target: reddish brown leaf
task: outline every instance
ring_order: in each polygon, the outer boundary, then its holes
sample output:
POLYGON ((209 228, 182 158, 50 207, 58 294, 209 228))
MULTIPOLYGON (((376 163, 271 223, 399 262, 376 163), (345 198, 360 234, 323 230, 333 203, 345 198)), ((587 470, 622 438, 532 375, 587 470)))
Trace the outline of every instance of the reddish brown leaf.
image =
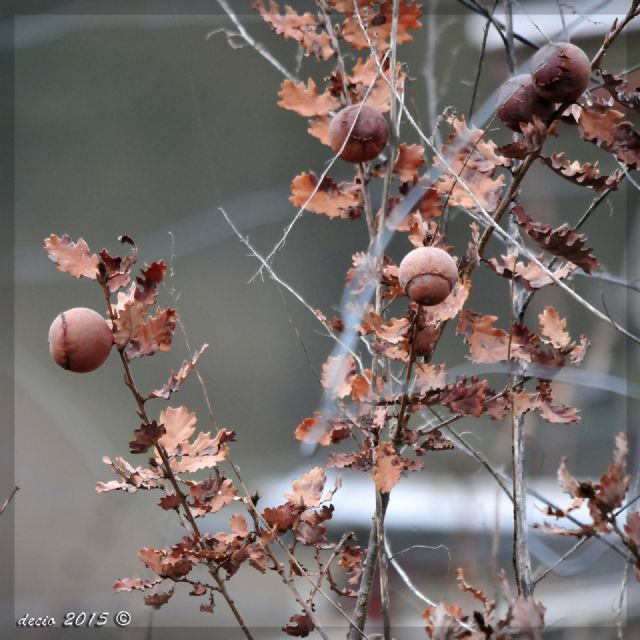
POLYGON ((119 240, 124 244, 130 245, 131 249, 130 255, 124 257, 112 257, 106 249, 102 249, 99 254, 105 270, 110 292, 114 292, 130 283, 130 270, 137 260, 137 248, 134 241, 129 236, 120 236, 119 240))
POLYGON ((174 494, 170 494, 172 495, 167 495, 160 499, 159 504, 160 507, 166 510, 177 509, 181 504, 181 500, 179 496, 174 494))
POLYGON ((249 529, 248 524, 244 516, 240 514, 234 514, 230 519, 230 528, 232 532, 241 537, 245 537, 249 535, 249 529))
POLYGON ((190 487, 190 494, 193 499, 194 506, 206 513, 215 513, 233 502, 237 492, 230 479, 226 479, 221 476, 216 476, 202 482, 196 483, 190 487))
POLYGON ((145 304, 136 300, 125 303, 124 308, 118 312, 115 324, 114 338, 117 346, 121 348, 126 347, 126 353, 131 358, 153 355, 158 351, 166 351, 170 349, 177 319, 175 309, 157 309, 155 315, 145 318, 145 304))
POLYGON ((190 360, 184 360, 182 366, 176 374, 172 369, 169 379, 161 389, 153 390, 149 395, 150 398, 161 398, 168 400, 172 393, 178 392, 182 384, 197 365, 200 358, 209 345, 205 343, 199 350, 195 352, 190 360))
POLYGON ((620 170, 615 170, 611 176, 601 175, 596 162, 595 164, 587 163, 581 165, 578 161, 568 161, 563 151, 562 153, 553 153, 550 157, 542 157, 541 160, 558 175, 579 186, 584 186, 592 189, 598 193, 607 189, 616 189, 625 174, 620 170))
POLYGON ((160 476, 156 470, 139 467, 134 467, 121 457, 116 457, 115 462, 106 456, 101 459, 104 463, 110 465, 116 474, 123 478, 123 482, 111 481, 106 483, 102 482, 97 482, 96 491, 99 493, 115 490, 120 490, 133 493, 140 489, 150 490, 160 487, 160 476))
MULTIPOLYGON (((528 291, 533 291, 549 285, 554 285, 555 281, 541 268, 531 261, 527 266, 522 262, 516 262, 517 258, 516 253, 506 256, 502 254, 500 263, 494 257, 485 263, 490 267, 499 275, 509 280, 513 280, 525 287, 528 291)), ((570 276, 578 266, 568 262, 551 272, 557 280, 563 280, 570 276)), ((542 256, 538 256, 538 260, 542 260, 542 256)))
POLYGON ((491 141, 484 141, 484 131, 474 127, 468 128, 463 117, 459 119, 450 117, 449 122, 453 128, 447 144, 443 146, 442 153, 450 169, 436 157, 433 167, 443 174, 434 182, 434 188, 454 206, 461 206, 470 210, 477 210, 481 207, 488 212, 493 211, 497 205, 505 183, 504 176, 495 177, 496 167, 507 165, 508 161, 497 154, 496 145, 491 141), (473 198, 462 185, 461 180, 472 193, 473 198))
POLYGON ((313 118, 310 122, 309 128, 307 129, 308 133, 317 138, 323 145, 331 146, 328 130, 331 122, 331 117, 327 116, 313 118))
POLYGON ((307 508, 319 506, 326 480, 324 470, 320 467, 315 467, 301 477, 292 483, 293 492, 285 494, 285 498, 290 502, 295 505, 303 506, 307 508))
POLYGON ((331 44, 331 39, 329 35, 323 32, 318 33, 319 24, 316 19, 311 13, 307 12, 302 15, 297 14, 291 7, 286 6, 284 15, 280 14, 279 5, 273 0, 269 0, 269 8, 267 9, 262 0, 257 0, 253 5, 254 9, 258 11, 263 19, 270 24, 274 31, 285 38, 294 40, 303 46, 307 55, 312 54, 319 60, 326 60, 334 54, 331 44))
POLYGON ((386 441, 377 445, 375 451, 375 461, 372 476, 379 491, 383 493, 388 493, 398 483, 405 468, 405 464, 403 458, 396 453, 392 445, 386 441))
POLYGON ((289 502, 274 508, 266 508, 263 513, 263 517, 270 526, 275 527, 281 533, 286 531, 293 527, 294 523, 298 520, 300 513, 300 508, 298 505, 289 502))
POLYGON ((163 578, 158 578, 154 580, 150 580, 134 577, 132 578, 126 578, 118 580, 113 584, 113 589, 118 592, 125 591, 129 592, 135 590, 146 590, 161 582, 163 578))
POLYGON ((640 135, 629 121, 624 121, 624 114, 614 109, 609 105, 595 102, 591 105, 581 105, 575 104, 570 107, 569 111, 577 123, 581 137, 614 154, 619 161, 635 169, 640 169, 640 135))
POLYGON ((315 630, 315 626, 307 614, 296 614, 291 617, 289 623, 282 630, 288 635, 296 637, 306 637, 315 630))
POLYGON ((625 107, 640 111, 640 90, 637 88, 630 90, 628 81, 619 76, 614 75, 604 70, 600 71, 606 89, 616 101, 625 107))
POLYGON ((285 79, 278 94, 280 101, 276 104, 285 109, 294 111, 303 117, 325 116, 340 108, 340 103, 328 90, 322 94, 318 94, 317 90, 317 86, 313 80, 309 79, 306 86, 304 82, 296 83, 290 80, 285 79))
POLYGON ((570 228, 568 224, 564 224, 554 229, 549 225, 535 222, 524 210, 521 206, 517 205, 513 207, 514 220, 525 229, 528 236, 532 238, 538 245, 556 256, 566 259, 580 267, 589 274, 599 266, 597 260, 592 254, 590 249, 585 247, 587 239, 584 235, 577 233, 570 228))
POLYGON ((323 367, 321 382, 323 387, 334 396, 341 399, 347 396, 351 393, 353 383, 356 376, 356 367, 354 358, 350 355, 344 355, 340 356, 329 356, 323 367))
MULTIPOLYGON (((370 13, 368 23, 366 24, 368 36, 371 42, 375 44, 378 52, 383 53, 388 49, 391 33, 393 0, 386 0, 378 6, 376 14, 370 13)), ((422 25, 420 18, 422 14, 421 6, 415 2, 400 0, 399 5, 399 17, 397 33, 397 44, 412 42, 413 38, 409 31, 419 29, 422 25)), ((370 49, 369 45, 363 31, 354 14, 352 1, 350 8, 345 7, 343 11, 348 14, 342 26, 343 39, 357 49, 370 49)), ((360 12, 361 18, 363 13, 361 8, 360 12)))
POLYGON ((415 374, 415 388, 418 393, 424 393, 432 390, 445 388, 446 384, 446 374, 444 365, 434 365, 427 363, 419 363, 414 366, 415 374))
POLYGON ((195 412, 189 412, 185 406, 175 408, 169 407, 162 411, 160 415, 160 421, 163 425, 165 429, 165 434, 160 438, 159 442, 166 450, 169 456, 178 454, 191 437, 195 431, 197 420, 195 412))
POLYGON ((165 604, 169 601, 173 594, 174 590, 172 587, 168 592, 161 592, 149 595, 144 597, 144 603, 149 606, 155 609, 159 609, 165 604))
POLYGON ((418 169, 424 165, 424 148, 416 144, 408 145, 401 143, 398 147, 398 156, 393 167, 393 172, 401 182, 411 182, 418 177, 418 169))
POLYGON ((141 272, 141 276, 136 278, 138 286, 135 291, 135 299, 147 306, 154 304, 156 300, 158 287, 166 275, 167 269, 166 262, 162 261, 155 261, 150 265, 145 265, 141 272))
POLYGON ((44 249, 48 256, 56 265, 59 271, 68 273, 74 277, 78 278, 83 277, 96 280, 98 273, 99 258, 96 254, 92 254, 86 242, 80 237, 76 243, 67 235, 65 234, 61 237, 54 235, 45 238, 45 245, 44 249))
POLYGON ((351 219, 359 217, 362 206, 360 188, 355 183, 336 183, 328 176, 324 178, 314 194, 318 181, 317 176, 313 173, 301 173, 292 181, 290 202, 297 208, 304 207, 308 211, 318 214, 326 215, 330 218, 338 218, 351 219))
POLYGON ((561 349, 568 347, 571 343, 571 336, 565 331, 566 325, 566 319, 561 318, 556 310, 550 306, 546 306, 543 312, 539 314, 539 318, 541 333, 544 341, 551 344, 556 348, 561 349))
POLYGON ((134 439, 129 444, 131 453, 146 453, 160 438, 165 432, 165 428, 161 423, 160 425, 155 421, 153 421, 149 424, 142 424, 138 429, 134 430, 134 439))

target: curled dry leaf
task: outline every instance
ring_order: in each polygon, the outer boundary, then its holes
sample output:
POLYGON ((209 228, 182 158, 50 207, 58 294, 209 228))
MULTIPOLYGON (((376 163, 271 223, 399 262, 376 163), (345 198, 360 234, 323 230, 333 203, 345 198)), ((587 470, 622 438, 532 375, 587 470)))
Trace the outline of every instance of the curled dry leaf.
POLYGON ((315 630, 315 626, 309 616, 303 613, 304 614, 296 614, 291 617, 288 624, 281 629, 288 635, 298 637, 306 637, 315 630))
POLYGON ((636 169, 640 169, 640 134, 635 130, 630 122, 624 120, 624 113, 614 109, 607 103, 602 104, 594 101, 593 105, 582 105, 574 104, 568 110, 577 123, 581 137, 614 154, 620 162, 636 169))
POLYGON ((600 71, 603 80, 605 88, 618 103, 628 108, 640 111, 640 90, 637 88, 630 90, 628 81, 619 76, 614 75, 604 70, 600 71))
POLYGON ((138 428, 134 430, 134 439, 129 444, 131 453, 137 453, 135 454, 145 453, 156 444, 162 435, 166 433, 163 424, 158 424, 155 420, 148 424, 143 424, 138 428))
POLYGON ((140 489, 151 490, 162 486, 162 480, 156 470, 139 467, 134 467, 121 457, 116 457, 115 462, 106 456, 101 459, 106 464, 111 466, 114 472, 123 479, 122 482, 115 481, 103 482, 97 482, 96 491, 100 493, 116 490, 120 490, 132 493, 140 489))
POLYGON ((311 118, 308 130, 307 130, 309 134, 315 137, 323 144, 327 146, 331 146, 329 135, 329 128, 331 121, 331 117, 327 116, 311 118))
MULTIPOLYGON (((360 8, 360 15, 365 23, 370 41, 375 44, 379 53, 384 53, 390 46, 393 0, 386 0, 377 7, 378 11, 376 14, 370 13, 368 23, 367 23, 360 8)), ((423 24, 419 21, 423 11, 418 3, 405 0, 399 0, 399 16, 397 34, 397 44, 404 44, 410 42, 414 39, 408 31, 419 29, 423 24)), ((347 14, 341 30, 343 38, 356 49, 362 50, 370 48, 365 35, 354 13, 353 2, 337 3, 339 10, 347 14)))
POLYGON ((215 513, 232 503, 237 494, 237 490, 233 485, 232 481, 220 475, 217 475, 204 481, 192 484, 189 491, 191 497, 195 508, 195 515, 201 515, 205 513, 215 513))
POLYGON ((132 266, 137 262, 137 248, 134 241, 128 236, 124 235, 119 237, 119 241, 124 244, 128 244, 131 248, 130 254, 124 258, 119 256, 112 257, 106 249, 100 250, 100 258, 103 264, 108 286, 112 293, 129 284, 130 280, 130 273, 132 266))
POLYGON ((543 341, 548 343, 559 349, 563 349, 569 346, 572 342, 570 334, 566 330, 566 319, 561 318, 557 311, 551 306, 546 306, 543 312, 539 316, 540 329, 543 341))
POLYGON ((308 508, 313 507, 317 507, 320 503, 326 481, 326 477, 324 471, 321 467, 315 467, 301 477, 292 483, 293 492, 285 494, 285 498, 294 505, 302 506, 308 508))
POLYGON ((300 173, 293 181, 291 185, 292 196, 288 199, 295 207, 300 208, 306 205, 305 210, 333 218, 355 219, 359 217, 362 206, 360 189, 356 184, 343 182, 338 184, 326 175, 314 195, 318 180, 317 176, 313 173, 300 173), (307 203, 313 193, 311 200, 307 203))
POLYGON ((322 386, 332 395, 340 399, 344 398, 351 393, 353 384, 356 378, 356 365, 353 356, 349 355, 341 355, 337 356, 329 356, 323 367, 321 379, 322 386))
MULTIPOLYGON (((509 280, 513 279, 518 283, 525 287, 528 291, 533 291, 548 286, 556 284, 554 280, 539 266, 532 262, 527 265, 522 262, 517 262, 517 254, 501 255, 499 262, 495 257, 485 263, 499 275, 509 280)), ((563 280, 569 277, 577 267, 574 263, 566 263, 561 266, 550 271, 557 280, 563 280)), ((538 259, 542 261, 543 256, 538 256, 538 259)))
POLYGON ((257 0, 252 6, 278 35, 282 35, 285 39, 291 39, 299 43, 303 48, 306 55, 312 54, 319 60, 326 60, 334 55, 330 36, 322 31, 318 32, 320 26, 314 15, 308 12, 300 15, 290 7, 286 5, 284 15, 280 15, 280 8, 274 0, 269 0, 269 8, 267 9, 262 0, 257 0))
POLYGON ((378 490, 384 493, 388 493, 398 483, 403 472, 407 470, 417 470, 421 465, 416 466, 416 462, 409 464, 409 460, 399 455, 390 442, 382 442, 377 445, 375 449, 375 459, 372 476, 378 490))
POLYGON ((64 234, 61 238, 56 235, 52 235, 46 238, 44 249, 48 256, 56 265, 59 271, 67 273, 77 278, 83 277, 96 280, 98 273, 99 258, 96 254, 92 254, 86 242, 81 237, 75 243, 68 235, 64 234))
POLYGON ((137 300, 130 300, 124 304, 124 308, 118 311, 114 329, 114 339, 117 346, 125 351, 130 358, 153 355, 157 352, 170 350, 177 320, 176 310, 171 308, 163 309, 158 308, 153 316, 145 316, 146 307, 144 303, 137 300))
POLYGON ((124 578, 116 581, 113 586, 113 590, 120 592, 124 591, 129 592, 136 590, 146 590, 161 582, 163 578, 157 578, 153 580, 150 580, 134 577, 132 578, 124 578))
POLYGON ((145 596, 144 599, 144 603, 148 606, 150 606, 155 609, 159 609, 170 600, 174 592, 174 588, 172 588, 166 592, 161 592, 145 596))
POLYGON ((393 166, 393 172, 401 182, 412 182, 418 178, 418 170, 425 164, 424 157, 424 148, 420 145, 416 144, 408 145, 402 142, 398 147, 398 156, 393 166))
POLYGON ((304 82, 296 83, 290 80, 285 79, 278 94, 280 101, 276 104, 285 109, 294 111, 303 117, 325 116, 340 108, 340 102, 327 90, 322 94, 318 94, 317 86, 313 80, 309 79, 306 86, 304 82))
POLYGON ((551 154, 551 157, 542 157, 541 160, 558 175, 577 185, 590 188, 597 192, 603 191, 607 189, 617 189, 620 182, 625 174, 619 169, 615 170, 613 174, 609 176, 601 174, 596 162, 595 164, 587 163, 581 164, 577 161, 571 162, 566 158, 565 152, 551 154))
POLYGON ((554 255, 565 259, 582 268, 586 273, 591 274, 599 265, 597 259, 592 255, 592 250, 586 247, 587 237, 573 230, 566 223, 556 228, 551 227, 550 225, 536 222, 525 212, 523 207, 516 205, 512 210, 515 221, 524 228, 527 235, 531 238, 541 247, 554 255))
POLYGON ((182 384, 193 370, 195 369, 201 356, 205 352, 209 345, 205 343, 200 349, 195 352, 190 360, 185 360, 177 374, 172 369, 169 379, 165 385, 160 389, 153 390, 149 395, 150 398, 161 398, 168 400, 172 393, 177 392, 182 384))
POLYGON ((437 157, 434 161, 434 168, 442 174, 432 185, 440 195, 449 200, 450 204, 463 207, 472 211, 478 210, 478 203, 485 211, 492 212, 497 205, 505 184, 505 176, 494 177, 498 166, 508 166, 508 160, 498 154, 496 145, 491 141, 484 141, 484 131, 474 127, 468 128, 464 119, 451 117, 448 120, 452 127, 447 145, 442 146, 442 154, 455 175, 437 157), (459 181, 464 182, 473 194, 472 198, 459 181))

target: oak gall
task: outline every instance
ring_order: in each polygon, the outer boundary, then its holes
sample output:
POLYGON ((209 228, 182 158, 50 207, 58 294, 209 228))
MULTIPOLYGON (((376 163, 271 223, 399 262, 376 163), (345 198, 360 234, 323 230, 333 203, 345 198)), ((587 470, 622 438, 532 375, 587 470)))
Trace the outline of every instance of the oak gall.
POLYGON ((367 162, 377 157, 387 143, 388 135, 388 127, 386 121, 381 112, 374 108, 363 104, 362 108, 359 104, 346 107, 336 114, 330 124, 328 133, 331 147, 335 154, 339 152, 357 116, 356 120, 348 140, 340 156, 343 160, 354 163, 367 162))
POLYGON ((92 309, 79 307, 70 309, 59 314, 52 323, 49 330, 49 347, 52 358, 60 366, 71 371, 81 373, 93 371, 102 365, 109 355, 113 342, 113 334, 104 318, 92 309))
POLYGON ((456 262, 448 253, 441 249, 433 247, 421 247, 413 250, 406 255, 400 264, 398 274, 400 285, 404 288, 407 295, 416 303, 427 306, 435 305, 444 301, 451 292, 458 279, 458 272, 456 262))
POLYGON ((498 105, 497 114, 506 126, 515 131, 521 132, 520 123, 532 123, 535 115, 547 124, 555 110, 554 104, 546 100, 537 93, 530 75, 522 74, 509 79, 501 87, 498 94, 498 105))
POLYGON ((540 96, 547 100, 555 102, 573 102, 579 98, 589 85, 591 74, 591 64, 588 57, 582 49, 570 43, 550 43, 537 51, 532 60, 532 77, 535 89, 540 96))

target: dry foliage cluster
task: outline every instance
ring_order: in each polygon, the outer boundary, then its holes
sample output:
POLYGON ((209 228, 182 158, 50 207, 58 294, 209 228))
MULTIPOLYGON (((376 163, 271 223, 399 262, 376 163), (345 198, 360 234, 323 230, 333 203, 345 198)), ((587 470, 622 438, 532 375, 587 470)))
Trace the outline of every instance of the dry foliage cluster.
MULTIPOLYGON (((342 220, 365 220, 370 244, 355 255, 346 277, 346 301, 341 314, 331 317, 310 308, 336 346, 322 368, 323 407, 294 429, 297 440, 329 448, 327 467, 364 472, 376 487, 376 509, 369 541, 356 541, 351 532, 330 540, 326 527, 333 514, 332 499, 341 481, 328 488, 324 469, 316 466, 294 482, 280 505, 261 506, 230 456, 236 434, 233 430, 198 431, 196 414, 172 402, 208 346, 196 350, 159 388, 144 392, 136 385, 132 371, 134 360, 171 349, 178 311, 158 305, 158 293, 168 268, 162 260, 143 266, 135 277, 136 246, 128 236, 120 239, 129 249, 124 257, 93 253, 84 241, 50 235, 44 249, 61 272, 95 280, 104 293, 108 320, 140 421, 129 444, 130 454, 146 458, 138 467, 121 457, 103 459, 118 478, 98 484, 98 493, 155 491, 160 508, 177 513, 187 533, 167 549, 142 548, 138 556, 153 577, 119 579, 115 590, 145 592, 145 603, 158 609, 169 601, 178 587, 200 600, 200 611, 213 613, 218 596, 227 602, 247 639, 253 636, 227 585, 245 563, 258 573, 275 572, 290 590, 298 608, 282 629, 288 635, 305 637, 313 632, 328 638, 315 606, 325 599, 344 618, 350 639, 372 637, 365 632, 373 582, 379 579, 385 639, 392 629, 384 521, 392 490, 408 474, 419 472, 429 457, 460 447, 471 450, 509 496, 515 512, 513 594, 506 573, 502 578, 507 605, 499 610, 487 595, 466 583, 462 568, 458 570, 458 587, 480 603, 466 608, 450 603, 433 603, 422 614, 429 638, 489 638, 540 637, 546 608, 536 599, 526 539, 523 415, 532 412, 548 423, 579 423, 580 410, 557 401, 547 372, 582 362, 589 344, 586 336, 571 335, 565 318, 551 305, 533 319, 525 314, 532 297, 545 287, 560 287, 592 313, 637 340, 567 286, 576 269, 593 275, 600 266, 585 236, 568 223, 555 228, 535 220, 518 202, 520 185, 534 162, 540 161, 559 176, 595 193, 594 204, 580 224, 640 163, 640 138, 627 114, 640 108, 640 96, 625 81, 601 68, 607 50, 639 9, 633 1, 625 19, 614 23, 591 63, 609 97, 584 96, 572 104, 557 104, 553 118, 522 123, 510 144, 498 146, 481 130, 450 109, 439 122, 450 133, 441 147, 418 128, 403 100, 409 69, 397 59, 398 46, 410 43, 425 19, 420 4, 403 0, 318 0, 315 13, 304 13, 257 0, 255 9, 277 34, 296 43, 306 55, 335 64, 320 88, 313 80, 283 79, 277 105, 308 120, 308 133, 327 146, 332 117, 346 106, 366 104, 389 117, 389 142, 382 154, 372 161, 353 164, 353 179, 339 183, 328 175, 339 153, 321 176, 305 169, 292 179, 290 200, 301 216, 303 211, 342 220), (409 300, 398 278, 398 267, 383 249, 393 233, 406 237, 407 248, 438 247, 457 257, 458 281, 442 303, 426 307, 409 300), (451 427, 458 419, 484 416, 510 424, 513 437, 513 475, 501 475, 451 427), (492 389, 486 379, 449 376, 437 346, 447 326, 465 342, 472 363, 503 363, 507 372, 504 388, 492 389), (475 269, 490 269, 502 280, 512 301, 511 317, 499 319, 468 307, 475 269), (582 164, 561 153, 544 154, 545 139, 576 136, 609 152, 615 170, 603 175, 595 162, 582 164), (450 247, 446 239, 446 219, 454 207, 470 216, 467 247, 450 247), (213 534, 200 532, 199 519, 231 507, 228 530, 213 534), (504 253, 486 257, 490 236, 503 240, 504 253), (402 120, 422 144, 402 142, 399 135, 402 120), (298 557, 300 547, 313 550, 314 566, 298 557), (374 204, 374 184, 381 184, 381 202, 374 204)), ((613 461, 598 482, 573 478, 564 459, 558 473, 561 486, 572 499, 568 506, 545 505, 549 517, 559 520, 542 528, 550 534, 582 538, 617 534, 618 552, 629 553, 640 577, 640 517, 627 508, 631 479, 626 470, 627 441, 623 433, 617 437, 613 461), (571 514, 586 501, 592 521, 582 522, 571 514)), ((261 270, 276 278, 271 262, 291 228, 267 258, 259 257, 261 270)))

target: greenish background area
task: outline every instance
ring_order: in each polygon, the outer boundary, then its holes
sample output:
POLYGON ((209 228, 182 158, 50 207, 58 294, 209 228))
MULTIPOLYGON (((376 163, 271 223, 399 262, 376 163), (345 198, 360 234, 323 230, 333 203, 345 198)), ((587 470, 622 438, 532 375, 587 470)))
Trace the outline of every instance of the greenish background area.
MULTIPOLYGON (((276 106, 281 75, 250 47, 230 47, 223 29, 232 27, 221 13, 212 15, 140 16, 37 15, 20 17, 15 24, 15 294, 16 458, 16 618, 27 612, 61 618, 64 611, 130 611, 141 638, 152 637, 146 626, 229 625, 232 621, 221 598, 213 617, 198 612, 198 603, 181 589, 161 611, 151 612, 138 594, 115 594, 110 587, 117 578, 146 573, 136 556, 138 548, 169 546, 183 535, 174 515, 157 508, 153 494, 95 494, 96 481, 112 479, 100 457, 121 455, 139 465, 126 446, 138 421, 115 356, 95 373, 79 376, 59 370, 49 358, 46 337, 50 322, 60 311, 77 305, 101 309, 100 290, 93 284, 58 273, 42 251, 43 238, 52 233, 84 237, 92 248, 118 250, 117 235, 128 234, 138 242, 141 262, 173 257, 172 287, 179 291, 178 309, 193 345, 210 344, 199 369, 208 386, 217 424, 239 432, 232 452, 251 488, 264 491, 264 506, 273 505, 301 472, 326 460, 324 450, 311 459, 302 455, 292 430, 316 409, 322 395, 317 374, 332 345, 308 311, 270 280, 247 283, 259 265, 235 237, 217 209, 222 206, 260 251, 268 253, 295 212, 288 200, 290 180, 303 170, 321 173, 331 154, 306 132, 307 121, 276 106)), ((593 342, 581 384, 558 385, 560 397, 583 410, 582 425, 554 425, 527 418, 528 467, 533 487, 553 487, 560 457, 566 454, 575 473, 595 476, 605 471, 616 432, 630 428, 632 452, 636 446, 634 408, 625 395, 609 391, 614 376, 638 382, 637 354, 609 327, 591 317, 558 290, 541 293, 529 311, 532 326, 545 304, 556 304, 573 336, 585 331, 593 342)), ((406 501, 392 498, 388 527, 394 549, 416 544, 447 545, 448 551, 414 550, 403 558, 417 585, 436 600, 449 597, 470 605, 455 589, 454 567, 465 566, 469 580, 493 589, 488 567, 494 520, 473 521, 477 505, 461 503, 457 512, 446 509, 451 497, 483 486, 494 504, 491 480, 469 457, 455 451, 427 456, 425 471, 406 480, 406 501)), ((330 316, 337 311, 352 253, 367 248, 365 220, 350 222, 305 214, 274 261, 276 271, 314 307, 330 316)), ((622 575, 622 561, 592 540, 563 574, 543 581, 538 594, 549 608, 548 619, 567 638, 588 637, 583 625, 613 624, 612 607, 622 575)), ((435 21, 436 113, 449 104, 466 114, 479 55, 478 40, 470 38, 469 18, 440 1, 438 14, 422 18, 435 21)), ((637 189, 622 187, 584 228, 606 273, 634 281, 638 274, 637 189)), ((553 224, 577 222, 593 195, 536 165, 527 179, 521 200, 536 219, 553 224)), ((274 575, 264 576, 244 567, 230 586, 251 625, 274 627, 273 635, 298 608, 274 575)), ((294 44, 278 38, 250 11, 248 2, 232 2, 243 24, 272 54, 300 76, 321 79, 331 66, 300 57, 294 44)), ((353 527, 364 545, 372 494, 364 475, 347 471, 337 502, 335 532, 353 527)), ((425 78, 428 44, 425 29, 398 53, 411 69, 406 102, 428 133, 431 129, 425 78)), ((576 276, 575 288, 599 307, 603 290, 611 313, 638 334, 638 293, 576 276)), ((469 420, 459 427, 498 467, 510 469, 509 425, 469 420)), ((508 318, 508 284, 481 266, 468 307, 508 318)), ((140 388, 159 387, 184 358, 184 341, 177 334, 173 351, 134 363, 140 388)), ((564 125, 561 138, 549 144, 582 161, 600 159, 605 172, 616 168, 610 157, 578 139, 575 130, 564 125)), ((479 105, 509 76, 502 49, 488 51, 479 87, 479 105)), ((419 627, 422 606, 391 576, 399 624, 419 627)), ((617 72, 637 62, 638 36, 636 31, 607 54, 606 67, 617 72)), ((200 428, 208 429, 207 412, 195 377, 171 401, 198 411, 200 428)), ((451 367, 467 368, 464 346, 451 327, 437 355, 451 367)), ((556 556, 572 543, 531 533, 535 565, 556 556)), ((448 238, 460 256, 468 243, 468 219, 459 211, 448 238)), ((510 530, 501 530, 499 565, 510 571, 510 530)), ((394 238, 388 252, 398 262, 410 246, 405 238, 394 238)), ((225 529, 228 513, 207 518, 205 531, 225 529)), ((352 168, 339 161, 330 174, 336 179, 350 179, 352 168)), ((593 55, 603 36, 580 39, 574 40, 593 55)), ((629 595, 637 617, 640 591, 630 576, 629 595)), ((322 602, 319 615, 337 625, 343 621, 322 602)), ((503 144, 510 136, 495 122, 490 136, 503 144)), ((405 122, 402 139, 414 143, 418 139, 405 122)), ((530 51, 517 48, 518 61, 525 64, 530 51)), ((489 253, 496 256, 503 247, 494 241, 489 253)), ((613 629, 591 637, 607 638, 613 629)), ((162 304, 172 304, 165 290, 162 304)))

